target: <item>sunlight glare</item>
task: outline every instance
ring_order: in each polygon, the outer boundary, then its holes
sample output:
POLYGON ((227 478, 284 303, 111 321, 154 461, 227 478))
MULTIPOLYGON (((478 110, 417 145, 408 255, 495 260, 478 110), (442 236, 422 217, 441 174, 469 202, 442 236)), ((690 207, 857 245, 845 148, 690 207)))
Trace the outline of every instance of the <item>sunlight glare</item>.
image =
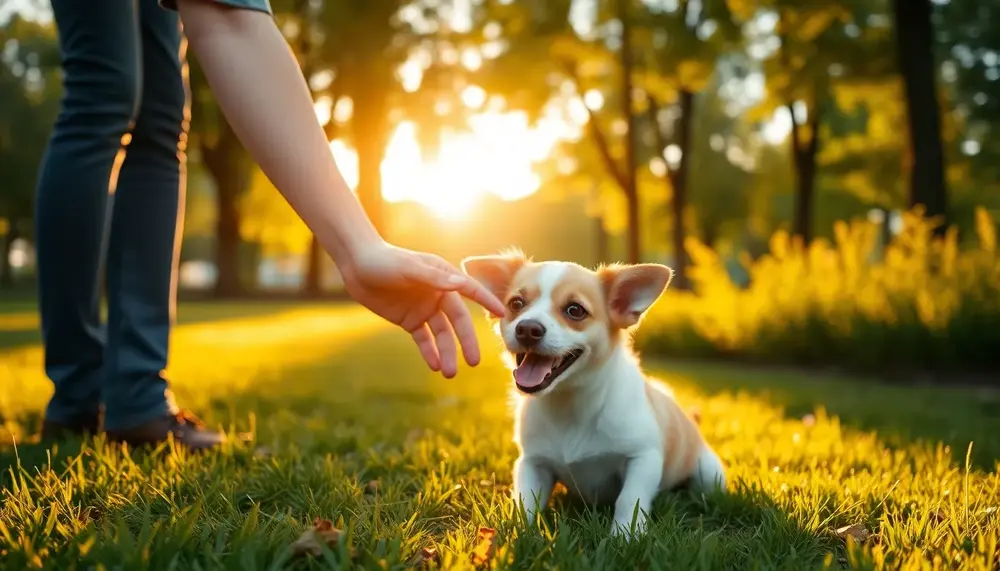
POLYGON ((549 155, 557 141, 571 132, 565 122, 551 114, 540 119, 534 127, 530 125, 526 114, 515 112, 503 113, 487 112, 470 117, 469 132, 443 134, 438 155, 422 159, 413 123, 403 121, 395 131, 388 145, 382 168, 383 196, 390 202, 413 201, 423 204, 445 220, 464 217, 488 194, 504 200, 517 200, 533 194, 541 185, 540 177, 534 171, 534 164, 549 155))
POLYGON ((473 109, 477 109, 483 106, 487 98, 487 94, 481 87, 474 85, 469 85, 462 92, 461 97, 464 105, 473 109))
POLYGON ((603 107, 605 99, 602 93, 596 89, 591 89, 586 92, 584 96, 584 103, 589 109, 597 111, 603 107))

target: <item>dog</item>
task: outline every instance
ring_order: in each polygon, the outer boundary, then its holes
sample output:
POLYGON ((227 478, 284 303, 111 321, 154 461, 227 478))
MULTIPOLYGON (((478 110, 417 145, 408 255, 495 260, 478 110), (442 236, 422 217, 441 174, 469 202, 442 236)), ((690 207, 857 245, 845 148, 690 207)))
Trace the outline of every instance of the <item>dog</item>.
POLYGON ((561 481, 570 493, 591 504, 614 504, 613 535, 633 537, 644 533, 651 506, 658 493, 688 483, 702 492, 725 491, 726 481, 722 460, 703 438, 696 423, 682 409, 665 386, 646 377, 632 348, 632 332, 670 283, 674 271, 662 264, 608 265, 593 271, 574 263, 557 261, 533 262, 519 252, 506 252, 496 255, 467 257, 461 263, 464 272, 490 289, 507 305, 507 315, 496 323, 513 375, 516 405, 514 439, 520 452, 513 469, 513 500, 522 507, 529 523, 547 506, 554 484, 561 481))

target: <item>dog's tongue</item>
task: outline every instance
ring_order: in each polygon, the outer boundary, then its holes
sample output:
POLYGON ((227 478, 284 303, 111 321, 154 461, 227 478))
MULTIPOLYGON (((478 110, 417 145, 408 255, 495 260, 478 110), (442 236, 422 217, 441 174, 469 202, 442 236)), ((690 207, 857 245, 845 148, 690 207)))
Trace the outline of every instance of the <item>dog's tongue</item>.
POLYGON ((552 369, 555 365, 556 358, 552 357, 538 355, 528 352, 521 363, 514 371, 513 375, 517 384, 526 388, 531 388, 539 386, 543 381, 545 377, 552 369))

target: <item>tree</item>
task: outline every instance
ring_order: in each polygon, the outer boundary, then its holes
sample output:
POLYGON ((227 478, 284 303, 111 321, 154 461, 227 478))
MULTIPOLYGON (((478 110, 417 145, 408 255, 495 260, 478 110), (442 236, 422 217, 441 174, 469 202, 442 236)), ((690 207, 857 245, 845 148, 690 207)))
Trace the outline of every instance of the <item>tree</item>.
POLYGON ((190 64, 190 79, 192 116, 190 139, 199 152, 200 160, 210 175, 215 188, 216 204, 215 257, 217 271, 215 293, 216 297, 233 297, 244 293, 248 288, 241 278, 240 267, 241 238, 240 231, 242 220, 239 204, 249 187, 254 167, 254 163, 217 105, 196 58, 192 58, 190 64))
POLYGON ((0 221, 2 240, 0 247, 0 286, 9 285, 13 277, 12 270, 9 264, 11 247, 17 239, 28 234, 31 221, 37 169, 44 155, 50 131, 59 111, 62 88, 59 78, 59 45, 52 27, 14 15, 0 30, 0 148, 0 221))
POLYGON ((839 89, 881 81, 892 74, 893 47, 886 40, 887 25, 877 16, 885 13, 885 1, 842 0, 823 3, 803 3, 790 0, 768 0, 759 7, 755 26, 757 33, 751 40, 753 50, 767 52, 762 63, 768 86, 768 98, 759 109, 766 117, 781 109, 791 122, 789 142, 796 182, 793 233, 807 244, 813 237, 813 220, 818 170, 818 156, 822 149, 823 130, 836 105, 835 94, 839 89))
POLYGON ((696 94, 702 91, 713 75, 719 58, 738 43, 740 37, 738 24, 725 1, 683 0, 673 7, 647 6, 644 14, 645 26, 641 44, 644 48, 643 89, 648 116, 647 123, 652 132, 654 156, 664 166, 663 178, 670 201, 673 224, 670 239, 675 254, 673 287, 687 289, 687 256, 684 244, 688 234, 685 222, 689 199, 689 176, 693 150, 696 94))
POLYGON ((510 2, 487 3, 481 19, 506 46, 501 54, 484 65, 479 79, 488 92, 502 96, 509 108, 521 109, 536 117, 556 100, 566 104, 570 100, 562 90, 568 85, 573 91, 573 97, 588 100, 587 93, 601 94, 602 104, 584 104, 588 117, 586 131, 611 180, 615 182, 625 202, 627 220, 626 233, 626 259, 633 264, 642 258, 640 198, 636 173, 638 153, 636 104, 634 100, 636 63, 633 28, 639 3, 629 0, 602 1, 597 3, 597 11, 588 24, 590 30, 579 34, 568 21, 572 2, 565 0, 542 2, 535 0, 515 0, 510 2), (617 26, 600 25, 613 20, 617 26))
POLYGON ((932 19, 932 6, 930 0, 893 0, 899 69, 905 86, 910 154, 909 166, 910 182, 910 206, 923 205, 927 216, 941 217, 941 222, 935 230, 942 235, 946 231, 947 197, 944 157, 942 145, 941 114, 935 77, 936 67, 933 54, 934 34, 932 19))

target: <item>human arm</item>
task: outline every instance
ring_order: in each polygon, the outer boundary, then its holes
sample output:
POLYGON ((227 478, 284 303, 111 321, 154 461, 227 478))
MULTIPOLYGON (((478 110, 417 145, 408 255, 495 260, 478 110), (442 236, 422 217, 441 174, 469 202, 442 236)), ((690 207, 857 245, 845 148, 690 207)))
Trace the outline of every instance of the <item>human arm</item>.
POLYGON ((478 364, 479 354, 469 313, 455 292, 468 297, 495 314, 504 314, 503 304, 486 289, 437 256, 393 247, 380 237, 337 168, 326 137, 317 120, 307 85, 288 45, 268 13, 234 8, 208 0, 177 0, 177 5, 186 34, 224 115, 244 146, 337 263, 349 293, 369 309, 410 332, 429 366, 451 377, 455 372, 456 350, 451 334, 457 334, 468 363, 478 364))

